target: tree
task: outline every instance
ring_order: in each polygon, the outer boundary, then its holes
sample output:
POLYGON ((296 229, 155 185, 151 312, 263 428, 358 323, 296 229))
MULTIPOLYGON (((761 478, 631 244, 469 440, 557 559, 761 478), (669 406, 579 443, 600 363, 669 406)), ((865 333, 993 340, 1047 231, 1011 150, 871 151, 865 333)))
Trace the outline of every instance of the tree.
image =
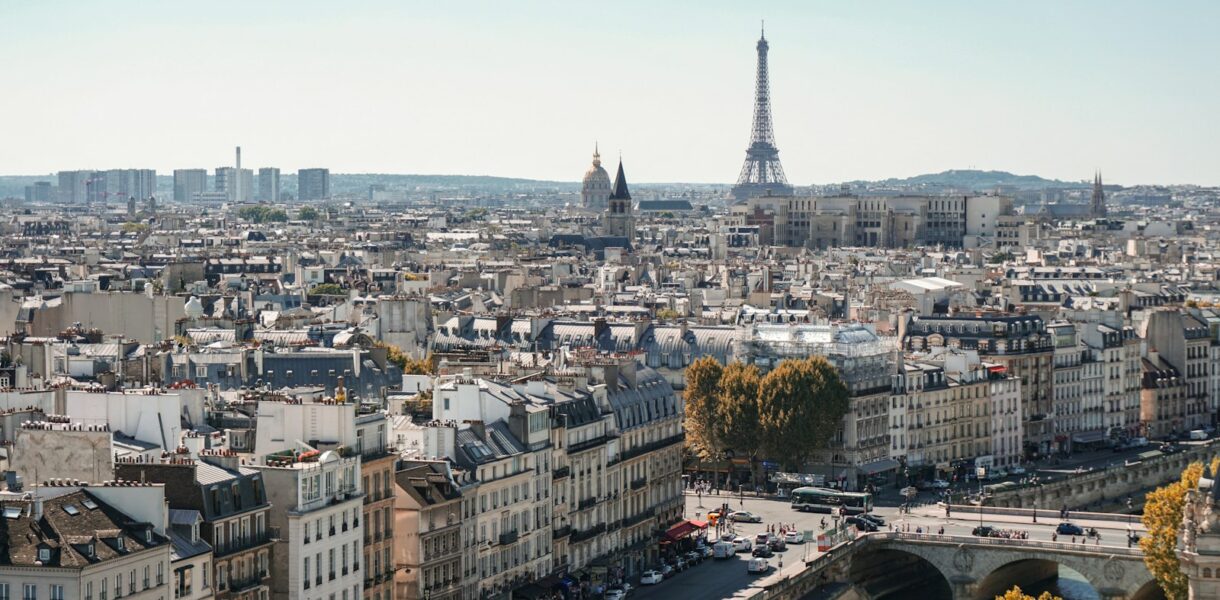
POLYGON ((679 318, 681 315, 675 310, 667 308, 663 308, 656 311, 656 318, 659 320, 673 320, 679 318))
POLYGON ((719 382, 719 388, 716 395, 716 409, 712 437, 720 441, 724 448, 731 449, 738 455, 749 457, 754 484, 760 484, 757 467, 762 450, 761 439, 759 394, 763 379, 756 365, 733 362, 723 369, 719 382))
POLYGON ((340 285, 333 283, 323 283, 314 286, 309 292, 309 295, 343 295, 344 291, 340 285))
POLYGON ((835 367, 822 357, 817 356, 804 359, 783 361, 761 381, 758 403, 759 444, 767 456, 785 461, 798 469, 816 451, 827 448, 849 408, 849 394, 835 367))
POLYGON ((716 419, 717 393, 723 369, 721 365, 712 357, 702 357, 692 362, 685 370, 685 381, 686 385, 684 393, 686 439, 696 454, 704 458, 715 460, 720 460, 723 447, 721 443, 712 436, 712 425, 716 419))
MULTIPOLYGON (((1147 494, 1142 521, 1148 533, 1139 540, 1144 553, 1145 564, 1169 600, 1185 600, 1188 595, 1188 578, 1182 571, 1176 553, 1178 534, 1181 524, 1187 490, 1197 487, 1202 471, 1202 463, 1194 462, 1186 467, 1178 481, 1162 486, 1147 494)), ((1216 457, 1210 465, 1213 473, 1220 467, 1220 457, 1216 457)))
POLYGON ((303 206, 298 211, 298 219, 306 221, 313 221, 318 219, 319 213, 315 208, 308 206, 303 206))
POLYGON ((148 230, 149 228, 148 224, 136 222, 124 222, 121 227, 122 231, 126 233, 142 233, 148 230))
POLYGON ((1036 598, 1024 593, 1019 586, 1015 586, 1001 596, 996 596, 996 600, 1064 600, 1060 597, 1051 595, 1050 592, 1044 592, 1036 598))
POLYGON ((415 359, 404 353, 398 346, 377 341, 377 347, 383 347, 387 349, 387 361, 399 367, 404 375, 431 375, 436 373, 437 362, 434 356, 430 353, 421 359, 415 359))

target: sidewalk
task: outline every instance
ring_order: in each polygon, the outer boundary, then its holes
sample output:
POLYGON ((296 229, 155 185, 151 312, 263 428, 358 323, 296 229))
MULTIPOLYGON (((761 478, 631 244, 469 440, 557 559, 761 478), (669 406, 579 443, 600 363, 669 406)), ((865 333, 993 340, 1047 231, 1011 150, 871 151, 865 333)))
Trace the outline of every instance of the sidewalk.
MULTIPOLYGON (((1079 520, 1070 515, 1067 521, 1085 528, 1095 528, 1101 530, 1106 530, 1147 532, 1145 528, 1138 517, 1133 516, 1130 521, 1114 521, 1089 519, 1079 520)), ((1032 518, 1027 516, 996 514, 984 511, 982 515, 983 524, 1017 524, 1029 526, 1054 526, 1061 522, 1057 514, 1050 518, 1040 515, 1037 523, 1033 522, 1032 518)), ((978 522, 979 518, 977 513, 969 512, 952 512, 950 520, 963 523, 978 522)), ((935 510, 924 510, 914 509, 911 514, 921 517, 944 520, 945 516, 943 509, 935 510)))

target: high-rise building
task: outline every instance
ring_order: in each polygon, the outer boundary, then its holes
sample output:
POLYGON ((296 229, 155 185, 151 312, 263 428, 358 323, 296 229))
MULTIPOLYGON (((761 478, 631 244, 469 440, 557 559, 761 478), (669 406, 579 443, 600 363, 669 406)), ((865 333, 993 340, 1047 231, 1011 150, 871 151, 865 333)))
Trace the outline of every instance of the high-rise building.
POLYGON ((298 170, 298 200, 317 200, 330 198, 330 189, 329 170, 324 168, 312 168, 298 170))
POLYGON ((151 169, 113 169, 95 172, 88 186, 88 191, 91 203, 104 204, 115 202, 122 203, 133 197, 142 200, 155 196, 156 192, 156 171, 151 169))
POLYGON ((72 204, 84 204, 87 200, 89 181, 94 177, 94 172, 89 170, 79 170, 77 171, 60 171, 57 175, 58 180, 59 198, 61 202, 72 204))
POLYGON ((234 167, 217 167, 215 170, 214 191, 226 194, 227 200, 231 202, 251 202, 253 198, 253 172, 249 169, 238 169, 234 167))
POLYGON ((280 169, 272 167, 259 168, 258 175, 258 193, 256 200, 262 202, 279 202, 280 198, 280 169))
POLYGON ((50 181, 39 181, 30 186, 26 186, 25 191, 25 200, 28 202, 50 202, 53 198, 54 189, 50 181))
POLYGON ((207 191, 207 173, 205 169, 178 169, 174 171, 174 193, 173 197, 176 202, 184 202, 193 200, 196 195, 207 191))
POLYGON ((601 210, 606 208, 611 190, 611 181, 607 172, 602 166, 599 152, 595 144, 592 166, 585 173, 582 183, 581 199, 583 208, 601 210))
POLYGON ((764 34, 757 43, 756 94, 750 144, 747 149, 747 156, 737 183, 732 189, 732 195, 737 200, 744 200, 753 197, 770 195, 779 196, 791 196, 793 192, 792 186, 788 184, 778 157, 778 150, 775 144, 771 112, 767 55, 769 50, 769 45, 764 34))

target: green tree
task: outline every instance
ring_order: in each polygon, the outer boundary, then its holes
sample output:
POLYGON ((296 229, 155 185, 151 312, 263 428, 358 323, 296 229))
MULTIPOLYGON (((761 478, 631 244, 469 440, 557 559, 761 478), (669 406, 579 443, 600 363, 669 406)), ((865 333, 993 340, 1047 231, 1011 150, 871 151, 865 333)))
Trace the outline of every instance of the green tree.
POLYGON ((1023 592, 1019 586, 1015 586, 1004 594, 995 597, 995 600, 1064 600, 1060 597, 1051 595, 1050 592, 1044 592, 1036 598, 1023 592))
POLYGON ((306 221, 313 221, 318 219, 319 213, 315 208, 308 206, 303 206, 298 211, 298 219, 306 221))
POLYGON ((323 283, 314 286, 309 292, 309 295, 344 295, 344 290, 340 285, 332 283, 323 283))
POLYGON ((718 400, 717 395, 723 368, 714 358, 705 356, 694 361, 685 369, 685 388, 684 393, 686 438, 694 453, 706 459, 719 460, 722 456, 723 445, 712 434, 712 426, 716 418, 718 400))
MULTIPOLYGON (((1193 462, 1183 472, 1179 480, 1158 488, 1147 494, 1142 521, 1148 533, 1139 540, 1144 553, 1145 564, 1164 592, 1167 600, 1185 600, 1188 596, 1188 579, 1182 571, 1176 553, 1178 533, 1182 522, 1186 493, 1197 486, 1203 470, 1201 462, 1193 462)), ((1220 457, 1216 457, 1210 465, 1213 473, 1220 467, 1220 457)))
POLYGON ((675 310, 667 308, 663 308, 656 311, 656 318, 659 320, 673 320, 679 318, 681 315, 675 310))
POLYGON ((128 233, 141 233, 148 230, 149 228, 148 224, 136 222, 124 222, 121 227, 122 231, 128 233))
POLYGON ((762 451, 761 438, 759 396, 762 377, 757 367, 752 364, 747 365, 740 362, 733 362, 723 369, 716 398, 716 410, 712 437, 721 442, 723 448, 732 449, 735 456, 749 458, 754 482, 759 483, 757 466, 762 451))
POLYGON ((827 448, 849 408, 849 394, 835 367, 822 357, 817 356, 804 359, 783 361, 763 379, 759 387, 758 421, 760 430, 759 444, 767 456, 784 460, 799 470, 803 462, 819 450, 827 448))

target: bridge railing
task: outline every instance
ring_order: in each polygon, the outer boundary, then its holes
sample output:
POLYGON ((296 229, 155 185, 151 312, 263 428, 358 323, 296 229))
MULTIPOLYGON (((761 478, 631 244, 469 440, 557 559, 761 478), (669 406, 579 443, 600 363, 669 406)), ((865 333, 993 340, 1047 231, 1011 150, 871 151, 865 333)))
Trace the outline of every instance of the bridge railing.
POLYGON ((1062 552, 1068 551, 1137 557, 1143 557, 1143 551, 1138 546, 1129 548, 1120 546, 1072 543, 1066 542, 984 537, 926 533, 896 532, 863 533, 856 541, 900 540, 918 542, 940 542, 944 543, 1048 549, 1062 552))

